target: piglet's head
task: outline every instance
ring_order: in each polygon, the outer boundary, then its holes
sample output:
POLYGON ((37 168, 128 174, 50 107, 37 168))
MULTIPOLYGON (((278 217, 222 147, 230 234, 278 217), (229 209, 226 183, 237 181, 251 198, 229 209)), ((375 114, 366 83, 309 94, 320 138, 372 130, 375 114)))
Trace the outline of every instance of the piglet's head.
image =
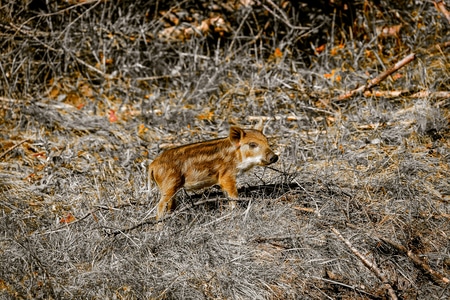
POLYGON ((230 139, 232 143, 237 149, 240 155, 240 161, 237 168, 245 172, 256 165, 263 166, 269 165, 276 162, 278 160, 278 156, 273 151, 270 147, 267 139, 261 131, 256 129, 242 129, 233 125, 230 129, 230 139))

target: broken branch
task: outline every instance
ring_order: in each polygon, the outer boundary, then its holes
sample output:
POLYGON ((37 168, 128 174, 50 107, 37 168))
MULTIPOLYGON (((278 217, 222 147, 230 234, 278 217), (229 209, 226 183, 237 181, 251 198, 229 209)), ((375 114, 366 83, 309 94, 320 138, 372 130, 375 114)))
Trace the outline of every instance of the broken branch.
POLYGON ((28 139, 25 139, 23 140, 15 145, 14 145, 8 149, 0 155, 0 159, 2 159, 6 154, 15 149, 15 148, 28 141, 28 139))
POLYGON ((443 14, 446 18, 450 25, 450 15, 449 11, 447 11, 445 4, 446 3, 442 0, 437 0, 439 1, 434 1, 434 4, 437 10, 443 14))
POLYGON ((390 297, 390 298, 395 300, 398 299, 396 295, 394 290, 386 277, 383 273, 374 262, 371 262, 355 248, 353 246, 348 240, 344 238, 340 232, 333 227, 331 227, 332 232, 342 241, 346 244, 349 249, 356 255, 367 268, 373 272, 376 276, 384 285, 387 290, 390 297))
POLYGON ((437 285, 444 286, 449 284, 450 280, 443 275, 438 272, 434 270, 424 261, 410 250, 409 250, 405 247, 386 238, 380 237, 381 240, 390 245, 397 250, 407 255, 413 262, 413 263, 423 271, 428 274, 437 285))
POLYGON ((377 85, 386 78, 410 62, 415 59, 415 54, 411 53, 400 61, 396 63, 393 67, 380 74, 380 75, 373 79, 367 82, 366 85, 362 86, 343 95, 339 96, 336 100, 337 101, 341 101, 351 97, 355 95, 356 94, 363 92, 372 88, 377 85))

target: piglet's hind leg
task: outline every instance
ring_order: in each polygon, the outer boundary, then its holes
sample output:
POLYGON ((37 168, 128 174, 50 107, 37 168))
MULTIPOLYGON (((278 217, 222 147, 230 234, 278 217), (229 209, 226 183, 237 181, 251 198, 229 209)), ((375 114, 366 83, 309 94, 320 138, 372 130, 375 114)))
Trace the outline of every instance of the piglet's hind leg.
MULTIPOLYGON (((236 185, 236 180, 234 176, 230 175, 226 175, 219 179, 219 184, 224 192, 228 195, 229 198, 233 199, 237 199, 238 197, 238 193, 236 185)), ((230 201, 230 206, 233 210, 236 206, 236 201, 230 201)))

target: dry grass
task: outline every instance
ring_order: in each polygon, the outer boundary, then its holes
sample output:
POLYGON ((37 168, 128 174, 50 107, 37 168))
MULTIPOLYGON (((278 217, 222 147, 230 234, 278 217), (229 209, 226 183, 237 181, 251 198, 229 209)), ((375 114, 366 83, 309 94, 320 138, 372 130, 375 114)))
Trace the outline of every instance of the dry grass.
MULTIPOLYGON (((271 0, 249 10, 221 11, 228 19, 231 30, 185 40, 164 41, 157 35, 168 26, 161 15, 155 14, 155 3, 92 1, 72 6, 58 0, 39 13, 30 11, 23 2, 8 1, 2 6, 0 76, 2 89, 0 101, 0 295, 1 299, 61 298, 144 299, 416 299, 448 299, 450 295, 450 163, 449 98, 411 97, 416 91, 450 91, 449 48, 435 51, 429 47, 448 38, 449 26, 430 3, 413 4, 406 0, 403 7, 370 6, 363 15, 358 9, 353 40, 334 16, 311 6, 307 15, 318 19, 300 25, 317 29, 311 32, 292 28, 299 16, 298 11, 286 8, 290 22, 283 21, 271 0), (154 223, 157 195, 148 188, 146 166, 164 147, 226 135, 230 124, 252 125, 261 116, 268 117, 265 131, 282 159, 272 168, 259 168, 239 180, 241 203, 236 210, 229 210, 220 192, 214 188, 192 195, 179 192, 178 209, 164 221, 160 231, 154 223), (345 101, 333 102, 336 96, 365 83, 412 50, 419 58, 382 83, 379 90, 410 91, 394 98, 358 95, 345 101), (395 11, 406 21, 399 40, 393 37, 383 40, 363 36, 373 31, 361 24, 379 24, 376 12, 383 9, 385 26, 398 21, 395 11), (329 35, 327 49, 314 55, 295 46, 303 40, 318 41, 329 35), (258 31, 267 21, 257 17, 262 14, 272 22, 266 32, 258 31), (373 267, 368 266, 355 254, 355 248, 373 267), (279 35, 269 34, 272 27, 279 35)), ((178 14, 200 10, 189 0, 172 7, 178 14)), ((157 9, 169 11, 170 1, 157 9)))

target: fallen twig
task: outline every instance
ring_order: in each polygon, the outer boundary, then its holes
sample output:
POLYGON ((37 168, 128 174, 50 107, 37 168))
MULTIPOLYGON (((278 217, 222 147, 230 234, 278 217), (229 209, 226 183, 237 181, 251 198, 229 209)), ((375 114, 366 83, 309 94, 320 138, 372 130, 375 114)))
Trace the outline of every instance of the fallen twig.
POLYGON ((423 91, 412 94, 410 97, 413 98, 450 98, 450 91, 438 91, 434 92, 426 91, 423 91))
POLYGON ((388 239, 383 237, 378 237, 383 241, 393 247, 397 250, 407 255, 413 262, 413 263, 432 278, 433 282, 440 286, 445 286, 449 284, 450 280, 443 275, 438 272, 434 270, 424 261, 410 250, 403 246, 388 239))
POLYGON ((270 243, 275 241, 279 241, 292 240, 298 239, 302 237, 301 235, 287 235, 283 236, 279 236, 263 237, 257 237, 251 240, 252 242, 263 243, 270 243))
POLYGON ((332 232, 342 241, 346 244, 349 249, 358 257, 367 268, 373 272, 376 276, 384 285, 387 290, 389 295, 391 299, 398 299, 396 295, 394 290, 386 277, 383 273, 374 262, 371 262, 364 256, 355 248, 353 246, 347 239, 345 239, 339 231, 332 227, 331 228, 332 232))
POLYGON ((408 127, 412 125, 418 121, 414 120, 403 120, 405 121, 391 122, 382 122, 367 124, 356 125, 355 128, 359 130, 374 130, 381 127, 388 127, 399 126, 408 127))
POLYGON ((406 94, 410 94, 410 92, 406 90, 394 91, 371 91, 369 90, 364 92, 364 96, 367 97, 377 97, 394 98, 398 97, 403 96, 406 94))
POLYGON ((440 43, 432 46, 427 49, 427 51, 434 52, 441 51, 446 48, 449 47, 450 47, 450 41, 448 41, 446 42, 440 43))
POLYGON ((450 91, 434 91, 436 92, 428 91, 423 91, 411 93, 411 91, 406 90, 402 90, 400 91, 366 91, 364 92, 364 96, 369 97, 379 97, 394 98, 398 97, 421 98, 432 98, 436 99, 443 98, 450 98, 450 91))
POLYGON ((5 155, 19 146, 24 143, 28 141, 28 139, 25 139, 23 140, 17 144, 11 147, 4 152, 0 155, 0 159, 2 159, 5 155))
POLYGON ((360 289, 353 285, 350 285, 337 281, 324 278, 315 276, 311 276, 311 278, 325 282, 326 282, 344 287, 345 287, 358 292, 358 293, 362 293, 372 297, 373 298, 377 298, 376 296, 361 289, 360 289))
POLYGON ((319 214, 319 213, 316 209, 307 207, 293 206, 291 208, 298 211, 310 213, 319 214))
POLYGON ((360 87, 345 94, 338 97, 335 101, 341 101, 351 97, 355 95, 356 94, 363 92, 372 88, 377 85, 386 78, 390 75, 398 70, 410 62, 415 59, 415 54, 411 53, 400 61, 396 63, 393 67, 380 74, 380 75, 373 79, 367 82, 366 85, 360 87))
POLYGON ((304 117, 292 115, 282 116, 276 115, 278 116, 248 116, 247 118, 249 122, 258 121, 279 120, 294 121, 300 120, 305 118, 304 117))
POLYGON ((151 81, 165 79, 175 78, 184 76, 187 74, 181 74, 180 73, 176 74, 164 75, 158 76, 142 77, 136 78, 136 81, 151 81))

